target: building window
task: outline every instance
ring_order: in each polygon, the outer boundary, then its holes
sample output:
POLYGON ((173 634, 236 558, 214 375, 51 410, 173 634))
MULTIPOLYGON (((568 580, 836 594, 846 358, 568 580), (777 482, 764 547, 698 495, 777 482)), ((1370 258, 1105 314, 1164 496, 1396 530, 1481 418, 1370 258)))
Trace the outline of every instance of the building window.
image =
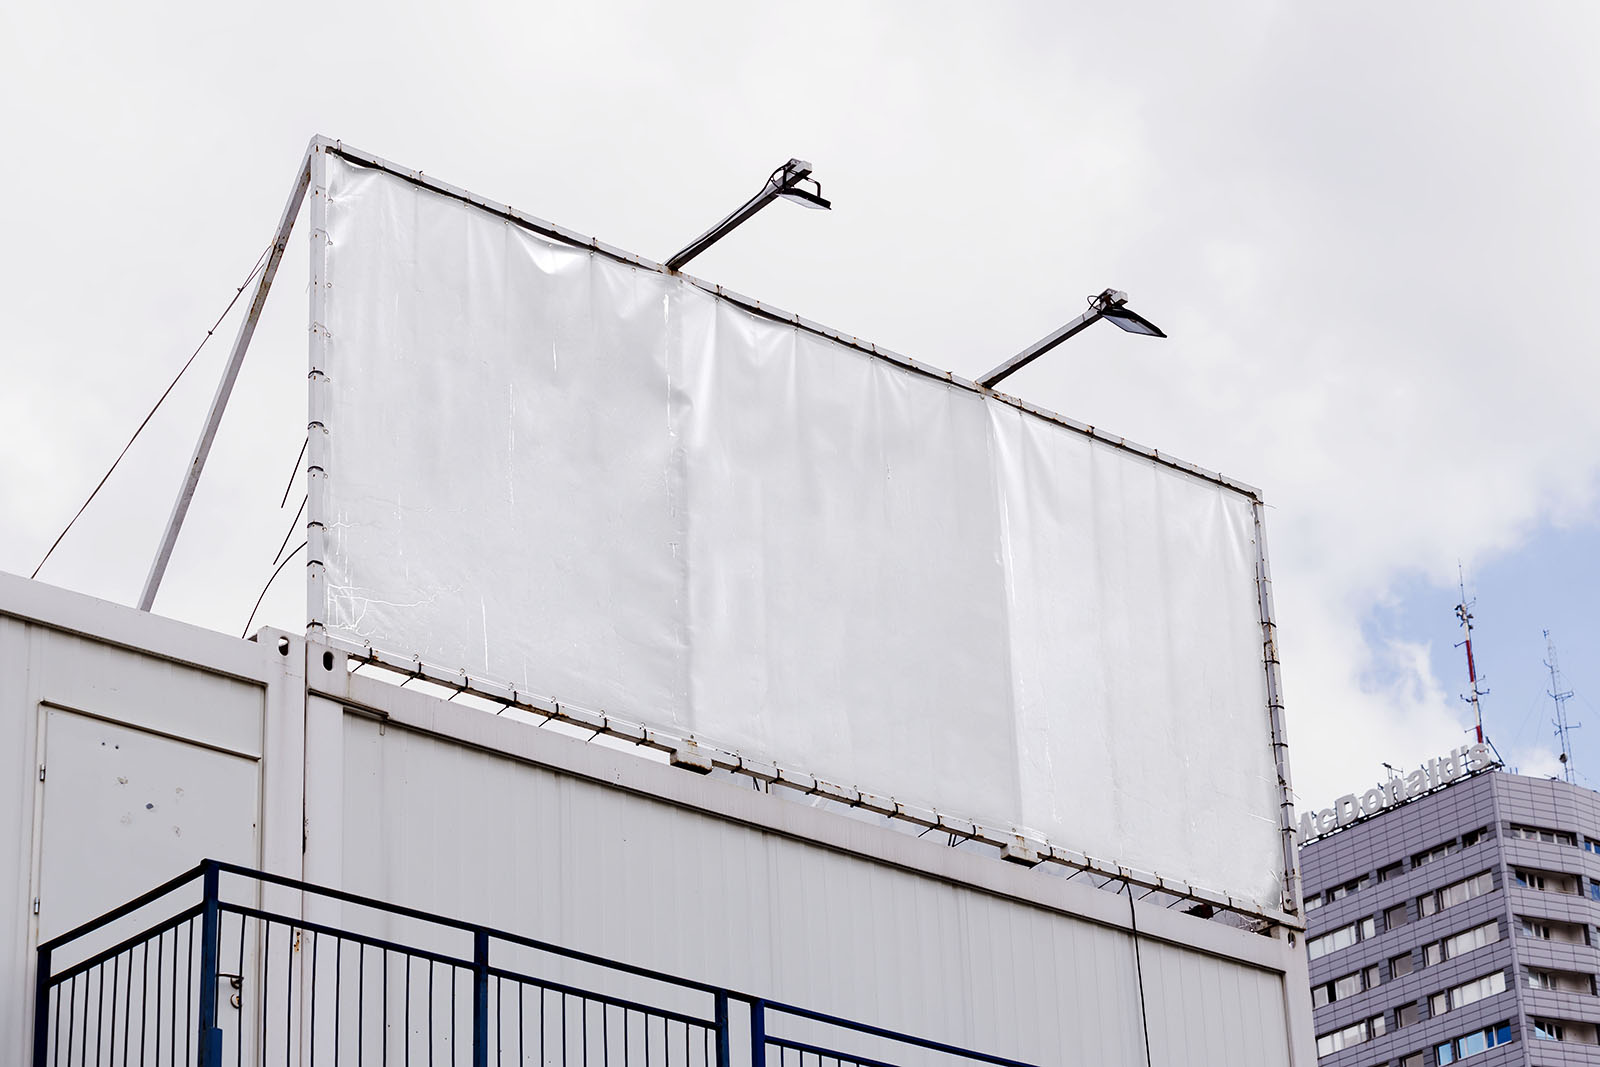
POLYGON ((1485 871, 1474 876, 1446 886, 1436 891, 1417 898, 1419 916, 1426 917, 1464 902, 1486 894, 1493 890, 1492 872, 1485 871))
POLYGON ((1428 850, 1412 855, 1412 868, 1421 867, 1451 854, 1457 850, 1458 846, 1456 841, 1452 840, 1428 850))
POLYGON ((1372 965, 1362 970, 1346 975, 1335 980, 1313 987, 1312 992, 1313 1006, 1318 1008, 1339 1000, 1348 998, 1369 989, 1376 988, 1379 984, 1379 969, 1377 965, 1372 965))
POLYGON ((1583 848, 1593 853, 1600 853, 1600 841, 1586 836, 1583 840, 1583 848))
POLYGON ((1433 994, 1429 999, 1430 1016, 1439 1016, 1451 1010, 1460 1008, 1505 991, 1506 987, 1506 977, 1504 972, 1496 972, 1433 994))
POLYGON ((1321 898, 1317 893, 1304 898, 1304 909, 1308 912, 1319 908, 1324 904, 1321 898))
POLYGON ((1453 1039, 1436 1045, 1434 1050, 1436 1062, 1441 1067, 1509 1042, 1511 1038, 1509 1020, 1453 1039))
POLYGON ((1368 886, 1369 882, 1368 876, 1364 875, 1359 878, 1335 887, 1325 890, 1322 895, 1325 903, 1331 903, 1344 898, 1368 886))
POLYGON ((1391 979, 1396 979, 1409 974, 1413 972, 1413 959, 1410 952, 1392 957, 1389 961, 1391 979))
POLYGON ((1385 867, 1379 869, 1377 873, 1377 879, 1379 883, 1386 882, 1393 878, 1399 877, 1403 872, 1403 862, 1398 861, 1385 867))
POLYGON ((1588 892, 1592 900, 1600 901, 1600 883, 1590 880, 1588 886, 1588 892))
POLYGON ((1368 917, 1307 940, 1307 951, 1309 960, 1315 960, 1332 952, 1348 947, 1373 936, 1375 928, 1373 917, 1368 917))
POLYGON ((1317 1038, 1318 1057, 1326 1056, 1346 1048, 1350 1048, 1382 1035, 1386 1032, 1385 1016, 1379 1015, 1327 1034, 1321 1035, 1317 1038))
POLYGON ((1424 967, 1431 967, 1447 959, 1453 959, 1485 945, 1497 942, 1500 938, 1498 922, 1492 921, 1461 932, 1450 937, 1422 946, 1424 967))
POLYGON ((1384 926, 1385 930, 1392 930, 1404 925, 1408 922, 1407 906, 1403 902, 1387 909, 1383 912, 1384 926))
POLYGON ((1512 837, 1528 840, 1572 846, 1576 845, 1576 836, 1571 833, 1536 827, 1513 825, 1509 829, 1512 837))
POLYGON ((1402 1005, 1396 1009, 1396 1028, 1402 1028, 1414 1024, 1419 1021, 1419 1010, 1417 1004, 1413 1002, 1402 1005))
POLYGON ((1402 1057, 1399 1062, 1399 1067, 1425 1067, 1423 1052, 1416 1052, 1402 1057))
POLYGON ((1545 1040, 1565 1040, 1565 1029, 1561 1023, 1553 1020, 1534 1018, 1534 1037, 1545 1040))
POLYGON ((1485 827, 1464 834, 1461 841, 1462 848, 1468 848, 1473 846, 1485 839, 1488 835, 1488 829, 1485 827))

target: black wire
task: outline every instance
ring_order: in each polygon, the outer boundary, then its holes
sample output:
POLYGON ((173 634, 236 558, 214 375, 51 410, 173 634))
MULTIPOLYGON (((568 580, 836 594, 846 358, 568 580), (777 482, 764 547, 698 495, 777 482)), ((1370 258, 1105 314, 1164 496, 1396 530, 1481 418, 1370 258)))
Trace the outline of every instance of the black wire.
POLYGON ((307 504, 308 497, 303 497, 302 502, 288 530, 272 563, 277 564, 280 560, 296 527, 297 523, 307 504))
POLYGON ((245 289, 262 269, 277 241, 275 241, 264 250, 251 271, 197 347, 160 396, 124 446, 110 467, 66 526, 53 542, 39 563, 30 575, 30 579, 35 578, 49 558, 113 473, 140 434, 198 356, 217 328, 232 309, 245 289))
POLYGON ((295 478, 299 472, 299 467, 300 461, 305 455, 309 441, 309 437, 303 440, 302 447, 292 469, 290 478, 285 490, 280 506, 280 510, 285 506, 295 478))
POLYGON ((275 570, 264 587, 254 606, 244 629, 241 634, 241 638, 247 636, 251 624, 272 583, 299 551, 307 547, 308 541, 303 543, 285 557, 275 570))
POLYGON ((1140 1003, 1147 1067, 1152 1067, 1152 1057, 1149 1033, 1144 984, 1142 974, 1142 962, 1140 950, 1140 938, 1131 883, 1126 883, 1130 908, 1130 921, 1136 965, 1136 971, 1140 1003))

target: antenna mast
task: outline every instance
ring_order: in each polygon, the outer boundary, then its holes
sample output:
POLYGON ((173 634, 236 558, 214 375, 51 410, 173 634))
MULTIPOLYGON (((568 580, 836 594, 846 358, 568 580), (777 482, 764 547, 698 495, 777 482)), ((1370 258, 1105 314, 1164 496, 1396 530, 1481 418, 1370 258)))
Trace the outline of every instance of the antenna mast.
POLYGON ((1457 647, 1465 646, 1471 688, 1470 695, 1463 695, 1462 699, 1471 704, 1474 710, 1477 742, 1482 744, 1484 740, 1483 721, 1481 707, 1481 697, 1488 694, 1488 689, 1480 689, 1472 645, 1473 616, 1470 609, 1476 601, 1467 601, 1464 588, 1464 574, 1458 562, 1458 584, 1460 591, 1460 600, 1454 610, 1462 625, 1464 640, 1457 647))
POLYGON ((1560 761, 1565 782, 1575 783, 1576 775, 1571 753, 1569 732, 1583 724, 1569 724, 1566 717, 1565 708, 1566 701, 1574 695, 1572 691, 1561 689, 1560 672, 1555 645, 1549 631, 1542 631, 1547 641, 1547 659, 1545 663, 1550 672, 1551 688, 1548 693, 1555 703, 1556 713, 1553 722, 1561 747, 1560 761))

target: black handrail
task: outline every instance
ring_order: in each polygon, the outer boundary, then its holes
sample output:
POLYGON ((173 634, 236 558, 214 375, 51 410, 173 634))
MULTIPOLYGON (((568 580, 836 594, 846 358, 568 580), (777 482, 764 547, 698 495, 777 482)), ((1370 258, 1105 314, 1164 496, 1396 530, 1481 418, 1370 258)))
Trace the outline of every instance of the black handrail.
MULTIPOLYGON (((223 1067, 223 1032, 217 1020, 221 977, 243 979, 245 920, 255 920, 269 933, 274 925, 315 938, 328 937, 383 953, 385 974, 391 952, 406 958, 406 1041, 410 1041, 410 961, 418 960, 429 965, 428 1022, 437 1010, 432 1000, 432 966, 444 965, 450 975, 471 976, 471 1064, 487 1067, 491 1043, 490 981, 496 982, 495 1012, 500 1012, 506 982, 515 989, 519 1012, 530 989, 540 997, 542 1043, 545 997, 557 994, 564 1026, 569 996, 583 1005, 583 1053, 589 1053, 588 1005, 598 1005, 602 1015, 600 1041, 609 1052, 611 1009, 623 1012, 623 1053, 630 1042, 628 1019, 631 1012, 645 1019, 644 1046, 648 1058, 651 1020, 683 1027, 684 1067, 693 1067, 689 1049, 691 1027, 704 1034, 704 1067, 709 1067, 713 1036, 716 1067, 733 1067, 730 1002, 738 1001, 747 1007, 750 1067, 768 1067, 768 1050, 790 1050, 866 1067, 892 1067, 886 1061, 827 1048, 815 1041, 769 1034, 770 1016, 777 1015, 990 1067, 1033 1067, 1028 1063, 886 1028, 627 963, 483 925, 231 863, 208 860, 142 895, 39 945, 34 1020, 33 1067, 51 1067, 52 1036, 60 1050, 59 1018, 63 983, 73 983, 99 969, 101 1000, 105 994, 105 965, 128 953, 128 983, 133 985, 133 950, 144 944, 147 967, 150 941, 200 919, 201 939, 198 974, 184 973, 199 988, 198 1017, 182 1040, 197 1039, 200 1067, 223 1067), (222 899, 223 874, 272 885, 471 935, 472 957, 451 955, 222 899), (492 963, 492 943, 500 942, 669 987, 711 996, 714 1008, 709 1018, 565 982, 541 978, 492 963), (171 915, 55 973, 50 964, 60 949, 152 904, 199 879, 202 900, 176 909, 171 915), (225 914, 238 917, 240 975, 221 976, 221 927, 225 914), (51 992, 56 992, 56 1021, 50 1018, 51 992)), ((309 1006, 315 1020, 317 966, 315 953, 300 960, 301 981, 311 978, 309 1006)), ((130 1003, 125 1009, 122 1039, 126 1059, 132 1024, 131 994, 124 992, 130 1003)), ((118 974, 113 970, 110 1034, 115 1045, 118 974)), ((92 1021, 85 1015, 81 1036, 86 1043, 90 1021, 100 1042, 103 1026, 99 1007, 92 1021)), ((70 1059, 76 1001, 67 1019, 67 1052, 70 1059)), ((334 1000, 336 1032, 340 999, 336 961, 334 1000)), ((172 1007, 176 1007, 177 958, 174 942, 172 1007)), ((294 1009, 289 985, 285 985, 286 1023, 294 1009)), ((357 999, 355 1027, 360 1041, 362 1002, 357 999)), ((179 1056, 177 1032, 169 1033, 174 1060, 179 1056)), ((265 1050, 267 1017, 263 1000, 261 1035, 265 1050)), ((239 1017, 239 1055, 243 1056, 244 1023, 239 1017)), ((147 1011, 145 990, 140 990, 140 1011, 147 1011)), ((162 991, 159 973, 155 992, 158 1008, 162 991)), ((284 980, 292 984, 293 956, 284 980)), ((565 1059, 569 1047, 563 1030, 562 1054, 565 1059)), ((458 979, 450 977, 452 1004, 458 979)), ((386 979, 383 1002, 387 1013, 388 987, 386 979)), ((270 955, 264 955, 263 972, 270 966, 270 955)), ((185 985, 185 1007, 192 986, 185 985)))

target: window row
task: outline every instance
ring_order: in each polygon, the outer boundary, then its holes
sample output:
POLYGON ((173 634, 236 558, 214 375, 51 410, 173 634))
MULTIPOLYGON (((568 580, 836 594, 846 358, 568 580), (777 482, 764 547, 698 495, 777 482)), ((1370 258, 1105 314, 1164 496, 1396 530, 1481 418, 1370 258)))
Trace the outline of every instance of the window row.
POLYGON ((1424 967, 1431 967, 1448 960, 1460 957, 1476 949, 1501 940, 1498 921, 1491 921, 1442 939, 1422 945, 1422 963, 1424 967))
POLYGON ((1384 1015, 1377 1015, 1343 1028, 1317 1037, 1317 1053, 1319 1058, 1363 1043, 1385 1034, 1387 1030, 1384 1015))
POLYGON ((1314 961, 1332 952, 1349 947, 1361 941, 1369 939, 1376 935, 1376 927, 1374 918, 1369 916, 1329 931, 1324 934, 1308 939, 1306 943, 1309 959, 1314 961))
POLYGON ((1486 871, 1451 884, 1417 898, 1419 916, 1426 917, 1491 892, 1494 887, 1491 872, 1486 871))
MULTIPOLYGON (((1577 844, 1576 834, 1544 828, 1513 824, 1509 828, 1509 833, 1512 838, 1564 845, 1571 847, 1577 844)), ((1592 839, 1585 838, 1585 847, 1588 848, 1592 839)), ((1592 847, 1590 851, 1597 851, 1592 847)))
POLYGON ((1441 1067, 1510 1042, 1512 1038, 1509 1020, 1475 1031, 1435 1045, 1434 1049, 1436 1063, 1441 1067))
POLYGON ((1458 985, 1429 996, 1429 1017, 1435 1017, 1505 991, 1507 987, 1505 972, 1497 972, 1458 985))
MULTIPOLYGON (((1413 855, 1410 859, 1411 868, 1420 867, 1478 843, 1488 836, 1488 827, 1483 827, 1441 844, 1413 855)), ((1355 879, 1313 894, 1306 895, 1304 899, 1305 910, 1310 911, 1366 888, 1372 883, 1367 874, 1355 879)), ((1376 881, 1381 884, 1404 873, 1406 868, 1404 861, 1396 861, 1377 870, 1376 881)))

